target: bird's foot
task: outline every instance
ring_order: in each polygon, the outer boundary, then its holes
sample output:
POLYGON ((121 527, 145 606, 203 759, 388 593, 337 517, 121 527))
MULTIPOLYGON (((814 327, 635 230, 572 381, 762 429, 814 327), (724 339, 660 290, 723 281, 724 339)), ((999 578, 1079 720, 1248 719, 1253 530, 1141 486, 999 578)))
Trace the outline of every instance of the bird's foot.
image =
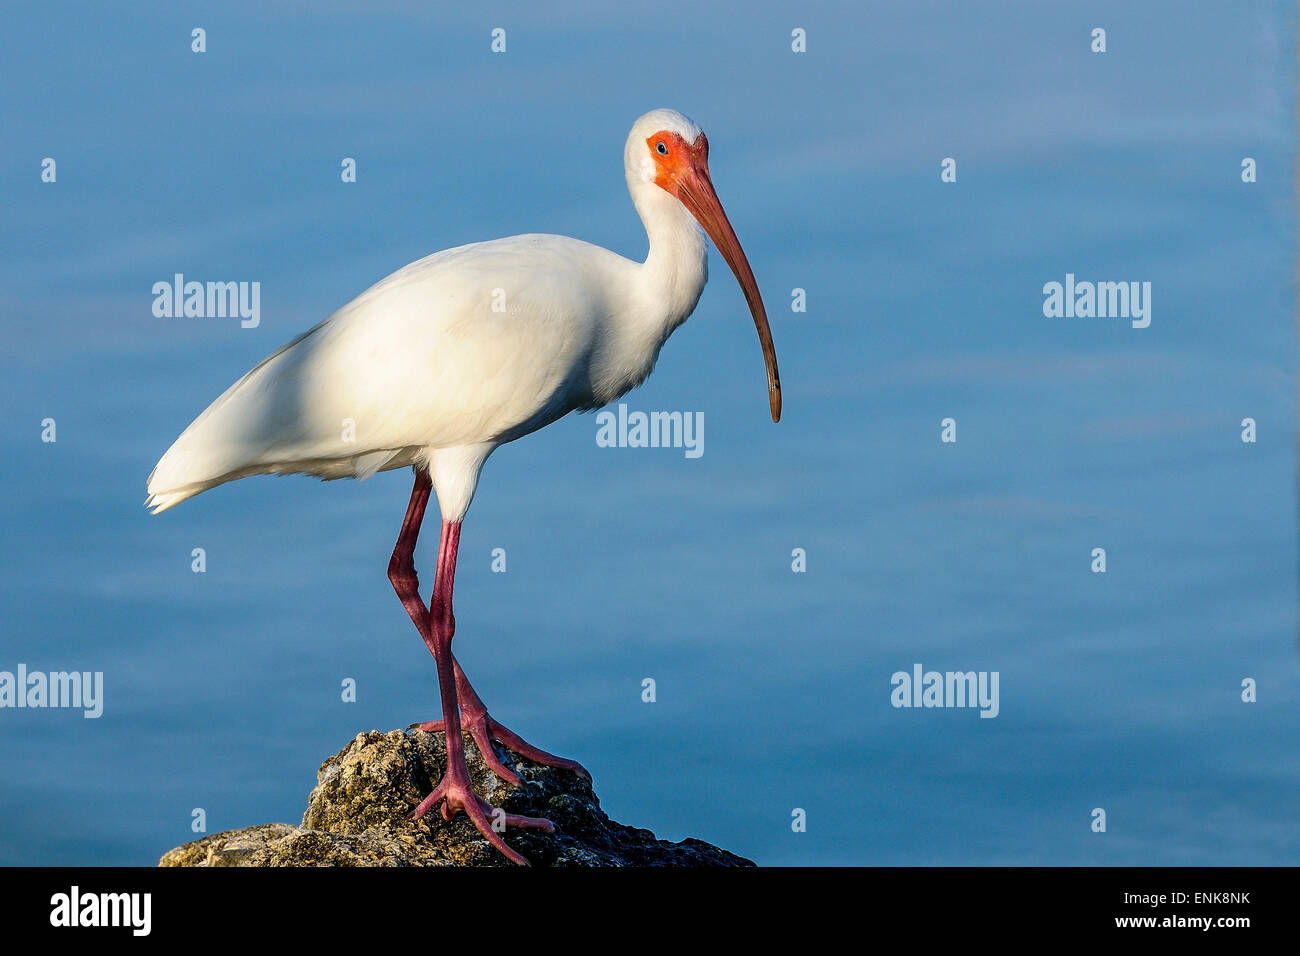
MULTIPOLYGON (((462 713, 462 727, 469 732, 485 762, 496 775, 510 786, 517 787, 521 782, 518 776, 503 764, 498 757, 492 744, 494 740, 528 760, 541 765, 574 771, 590 785, 592 779, 588 771, 576 761, 556 756, 531 745, 493 718, 485 710, 478 713, 462 713)), ((444 731, 445 723, 441 720, 412 724, 408 728, 427 732, 444 731)))
POLYGON ((528 866, 530 861, 506 844, 500 833, 510 827, 541 830, 550 833, 554 831, 553 825, 549 820, 505 813, 501 808, 495 807, 474 794, 468 782, 468 772, 462 755, 458 769, 451 763, 444 777, 431 794, 422 801, 411 814, 412 819, 419 819, 441 800, 441 816, 450 821, 458 811, 464 811, 478 830, 493 846, 514 863, 528 866))

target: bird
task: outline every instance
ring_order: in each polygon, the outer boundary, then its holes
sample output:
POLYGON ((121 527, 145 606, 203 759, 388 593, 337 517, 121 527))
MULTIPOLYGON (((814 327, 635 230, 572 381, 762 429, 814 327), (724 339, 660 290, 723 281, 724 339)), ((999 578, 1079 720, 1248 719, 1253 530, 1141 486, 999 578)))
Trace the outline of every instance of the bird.
MULTIPOLYGON (((529 863, 492 827, 493 807, 472 791, 461 734, 467 730, 491 770, 511 787, 520 779, 495 756, 492 740, 533 761, 589 776, 579 763, 547 753, 525 742, 490 715, 451 652, 455 623, 452 600, 461 528, 485 462, 496 449, 574 412, 592 411, 612 402, 647 380, 668 337, 692 314, 706 285, 709 236, 738 281, 754 322, 765 364, 771 419, 781 420, 781 385, 769 321, 752 269, 711 183, 708 138, 695 122, 676 110, 654 109, 635 120, 624 145, 624 178, 649 242, 646 259, 638 262, 587 242, 558 235, 529 234, 469 244, 434 253, 397 270, 259 363, 211 403, 177 438, 148 475, 146 506, 155 515, 223 483, 262 474, 304 474, 324 479, 367 479, 378 472, 411 467, 415 483, 387 572, 396 593, 435 661, 443 718, 410 726, 445 733, 446 765, 442 780, 411 814, 418 819, 437 805, 446 821, 463 811, 486 840, 515 864, 529 863), (442 523, 434 582, 427 606, 422 598, 413 554, 431 492, 435 493, 442 523)), ((546 819, 506 815, 504 827, 554 831, 546 819)))

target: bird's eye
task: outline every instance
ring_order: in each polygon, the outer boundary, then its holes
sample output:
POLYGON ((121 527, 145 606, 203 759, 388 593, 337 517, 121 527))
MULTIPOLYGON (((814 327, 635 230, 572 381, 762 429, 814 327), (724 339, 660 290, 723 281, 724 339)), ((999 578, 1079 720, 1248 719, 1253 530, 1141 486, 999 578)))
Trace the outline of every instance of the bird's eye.
POLYGON ((666 144, 662 141, 659 141, 656 145, 657 152, 661 155, 666 155, 668 151, 666 144))

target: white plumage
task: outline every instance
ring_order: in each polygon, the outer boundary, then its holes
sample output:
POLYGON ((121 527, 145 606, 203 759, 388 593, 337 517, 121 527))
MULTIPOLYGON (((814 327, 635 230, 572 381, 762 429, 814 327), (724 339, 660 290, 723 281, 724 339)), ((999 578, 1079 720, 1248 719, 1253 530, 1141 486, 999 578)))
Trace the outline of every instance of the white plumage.
POLYGON ((656 110, 638 119, 626 141, 625 170, 629 191, 648 232, 649 254, 641 264, 585 242, 555 235, 525 235, 457 247, 428 256, 393 273, 255 367, 212 403, 166 451, 149 478, 147 506, 157 513, 223 482, 258 474, 306 473, 323 478, 368 477, 378 471, 413 465, 428 467, 445 521, 459 520, 469 506, 482 464, 495 448, 577 410, 603 406, 646 379, 668 335, 693 311, 707 279, 707 248, 702 230, 683 200, 655 182, 655 162, 645 140, 663 129, 678 133, 686 143, 704 142, 697 125, 673 110, 656 110))

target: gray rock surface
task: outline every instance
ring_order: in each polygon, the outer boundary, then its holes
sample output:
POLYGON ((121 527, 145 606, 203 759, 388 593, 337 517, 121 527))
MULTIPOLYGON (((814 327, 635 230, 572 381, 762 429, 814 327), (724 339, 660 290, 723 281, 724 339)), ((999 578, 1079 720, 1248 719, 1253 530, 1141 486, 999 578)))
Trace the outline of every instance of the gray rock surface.
MULTIPOLYGON (((359 733, 343 750, 323 762, 301 826, 273 823, 215 834, 171 850, 160 859, 159 866, 513 866, 487 843, 462 813, 448 823, 434 808, 417 822, 407 816, 441 778, 445 759, 445 739, 442 732, 396 731, 359 733)), ((556 826, 553 835, 531 830, 507 830, 505 841, 538 866, 754 866, 752 862, 699 840, 689 839, 676 843, 656 839, 652 832, 610 821, 587 781, 574 772, 532 764, 497 744, 497 754, 523 781, 518 789, 506 786, 487 767, 468 735, 464 736, 466 756, 475 791, 488 802, 514 814, 547 817, 556 826)))

